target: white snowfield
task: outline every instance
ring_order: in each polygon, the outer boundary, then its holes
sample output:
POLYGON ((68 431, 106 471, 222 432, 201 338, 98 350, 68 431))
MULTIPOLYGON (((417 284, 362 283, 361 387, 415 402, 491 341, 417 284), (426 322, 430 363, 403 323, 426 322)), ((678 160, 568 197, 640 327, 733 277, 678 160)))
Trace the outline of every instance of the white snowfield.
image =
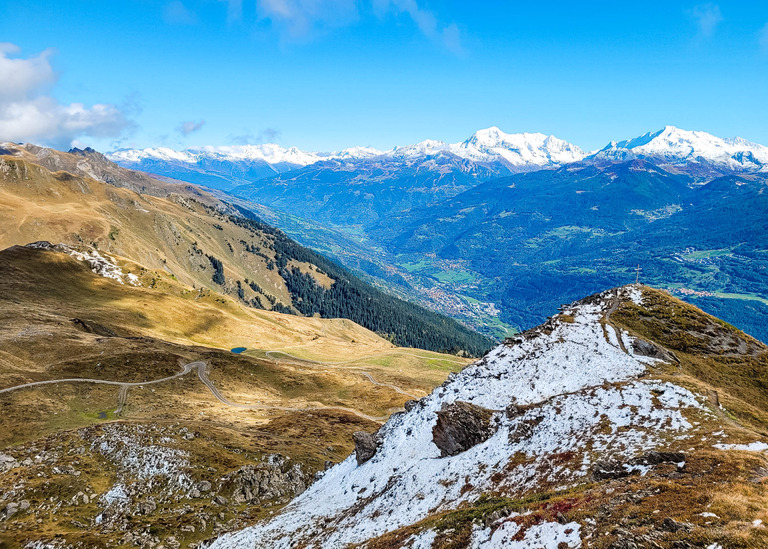
POLYGON ((207 161, 222 162, 262 162, 280 169, 275 172, 298 168, 329 160, 352 162, 369 159, 418 161, 429 162, 429 157, 442 154, 450 154, 462 159, 484 163, 501 163, 520 169, 550 168, 591 159, 617 161, 646 157, 660 158, 670 165, 705 162, 737 171, 768 171, 768 147, 750 142, 742 138, 720 138, 701 131, 687 131, 672 126, 631 139, 610 143, 602 149, 588 154, 577 146, 554 136, 540 133, 522 133, 508 134, 494 126, 476 132, 464 141, 452 144, 430 139, 411 145, 398 146, 384 152, 370 147, 354 147, 334 152, 306 152, 295 147, 285 148, 276 144, 268 144, 233 146, 204 146, 177 151, 169 148, 121 149, 106 154, 109 159, 120 164, 135 165, 144 161, 188 164, 193 165, 207 161))
POLYGON ((588 158, 620 160, 642 157, 653 157, 662 158, 671 164, 683 164, 702 160, 737 170, 764 170, 768 168, 768 148, 738 137, 723 139, 702 131, 688 131, 667 125, 663 130, 645 134, 636 138, 619 142, 613 142, 588 158))
POLYGON ((252 161, 263 161, 270 165, 285 164, 301 167, 327 160, 353 161, 379 157, 384 160, 419 159, 440 153, 450 153, 462 158, 480 162, 503 162, 515 166, 553 166, 580 160, 586 155, 580 148, 555 137, 537 133, 506 134, 496 127, 478 131, 465 141, 453 144, 430 140, 411 145, 396 147, 387 151, 382 151, 369 147, 353 147, 335 152, 304 152, 295 147, 287 148, 274 144, 235 146, 207 146, 176 151, 168 148, 122 149, 106 154, 109 159, 118 163, 135 164, 147 160, 193 164, 208 160, 231 162, 252 161))
MULTIPOLYGON (((512 346, 500 345, 484 358, 455 375, 408 412, 394 415, 380 430, 381 444, 373 458, 358 467, 354 454, 332 469, 270 521, 220 538, 209 547, 218 549, 260 547, 288 548, 304 542, 309 547, 335 548, 362 541, 416 522, 438 511, 456 508, 461 502, 471 502, 487 491, 514 496, 536 488, 563 488, 583 480, 593 468, 592 456, 599 455, 603 459, 626 460, 652 448, 662 446, 694 429, 684 415, 689 411, 708 414, 692 392, 672 384, 639 378, 655 360, 624 352, 615 333, 611 338, 600 323, 612 299, 640 299, 640 292, 630 286, 603 293, 595 302, 574 304, 564 310, 574 321, 555 320, 548 329, 527 334, 512 346), (498 425, 497 432, 486 441, 452 457, 441 457, 431 435, 441 406, 460 400, 500 412, 493 416, 498 425), (547 456, 572 451, 580 455, 581 467, 552 464, 547 456), (523 453, 529 460, 510 461, 523 453), (591 451, 584 451, 588 439, 591 451)), ((506 541, 517 533, 515 522, 493 531, 475 531, 472 547, 556 547, 560 541, 577 545, 580 525, 541 524, 525 532, 524 541, 512 546, 506 541)), ((414 537, 412 547, 431 547, 430 533, 414 537)), ((618 335, 625 346, 633 342, 625 333, 618 335)))

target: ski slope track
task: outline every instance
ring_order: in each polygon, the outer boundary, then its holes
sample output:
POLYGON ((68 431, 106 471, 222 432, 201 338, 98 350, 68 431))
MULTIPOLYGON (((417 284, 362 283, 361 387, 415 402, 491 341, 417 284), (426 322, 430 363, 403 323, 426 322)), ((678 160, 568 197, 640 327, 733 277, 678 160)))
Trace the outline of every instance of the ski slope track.
MULTIPOLYGON (((617 302, 642 300, 639 286, 624 286, 563 307, 562 312, 543 325, 509 340, 458 374, 452 374, 443 385, 404 412, 393 415, 378 432, 379 446, 373 457, 359 466, 354 454, 333 468, 271 520, 213 541, 208 549, 313 547, 332 548, 358 544, 443 511, 476 501, 482 494, 491 492, 515 497, 536 490, 565 488, 588 480, 598 457, 623 460, 675 440, 689 437, 694 428, 685 416, 690 413, 709 414, 701 400, 686 389, 645 375, 658 359, 636 355, 629 335, 612 327, 609 314, 617 302), (432 439, 438 410, 459 400, 494 411, 490 419, 495 431, 488 439, 452 456, 443 457, 432 439), (564 467, 548 457, 574 451, 581 458, 581 467, 564 467)), ((507 544, 517 533, 515 523, 494 529, 478 529, 473 534, 472 547, 558 547, 558 543, 579 544, 579 524, 543 523, 518 536, 512 546, 507 544)), ((431 547, 434 536, 427 531, 413 537, 405 546, 431 547)))

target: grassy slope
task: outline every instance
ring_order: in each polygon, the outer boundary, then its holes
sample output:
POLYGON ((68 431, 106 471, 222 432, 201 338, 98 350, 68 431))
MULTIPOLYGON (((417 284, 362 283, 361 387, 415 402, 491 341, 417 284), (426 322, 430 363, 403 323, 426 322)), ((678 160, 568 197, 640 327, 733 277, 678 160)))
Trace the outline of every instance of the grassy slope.
POLYGON ((680 363, 651 368, 650 376, 667 380, 709 397, 711 414, 690 417, 711 436, 697 437, 667 450, 685 452, 685 466, 681 471, 673 464, 662 464, 651 469, 646 476, 587 482, 566 490, 545 489, 514 498, 495 493, 455 510, 438 513, 420 522, 384 535, 366 544, 366 549, 381 549, 400 545, 413 535, 430 528, 438 531, 435 549, 458 549, 466 546, 475 526, 486 527, 513 511, 527 515, 513 519, 525 528, 544 521, 576 521, 583 525, 591 520, 589 546, 597 548, 630 547, 613 543, 630 542, 645 547, 706 547, 716 542, 727 548, 768 548, 768 530, 752 525, 754 520, 768 521, 768 459, 762 453, 717 450, 712 448, 714 431, 726 432, 730 443, 749 443, 765 437, 768 432, 768 390, 768 347, 724 322, 662 291, 643 287, 643 307, 630 302, 622 303, 610 317, 611 323, 674 353, 680 363), (665 531, 661 523, 666 517, 688 524, 688 528, 675 532, 665 531))
MULTIPOLYGON (((453 321, 407 303, 393 300, 323 258, 295 244, 278 231, 259 223, 239 220, 210 205, 212 197, 203 197, 205 204, 194 197, 179 195, 159 197, 142 194, 64 171, 52 172, 40 165, 28 153, 16 156, 0 155, 0 248, 41 240, 91 246, 136 261, 132 269, 137 275, 147 270, 164 272, 186 285, 226 294, 260 308, 297 312, 302 309, 295 288, 289 288, 277 264, 287 258, 290 266, 310 275, 319 288, 329 288, 335 282, 316 268, 318 263, 337 280, 343 279, 352 284, 357 302, 346 296, 325 297, 329 310, 348 310, 344 314, 325 315, 352 318, 383 333, 403 314, 413 317, 413 332, 398 333, 397 343, 429 346, 414 338, 418 330, 441 334, 460 349, 470 349, 475 356, 493 343, 453 321), (387 305, 394 310, 374 318, 353 316, 358 309, 369 303, 387 305)), ((74 155, 52 152, 65 163, 74 155)))
MULTIPOLYGON (((68 456, 92 431, 112 424, 175 431, 185 427, 198 435, 191 443, 175 435, 170 445, 191 453, 195 480, 209 480, 275 452, 289 457, 310 473, 322 469, 326 461, 341 461, 352 449, 351 432, 376 429, 378 424, 334 407, 350 408, 372 416, 383 416, 400 407, 408 397, 389 388, 372 384, 362 373, 368 373, 381 383, 394 384, 419 397, 468 361, 415 349, 400 349, 350 321, 299 317, 247 308, 232 299, 206 291, 193 290, 168 276, 146 269, 141 281, 155 280, 154 287, 132 287, 96 276, 84 265, 61 253, 17 247, 0 252, 0 387, 32 381, 70 377, 90 377, 123 381, 144 381, 178 373, 181 364, 204 359, 209 365, 209 376, 226 397, 235 402, 308 409, 303 411, 233 409, 218 402, 193 374, 160 384, 131 388, 122 417, 113 416, 118 403, 118 387, 70 383, 31 388, 0 395, 0 451, 21 453, 38 448, 59 448, 59 466, 71 464, 83 472, 76 485, 45 468, 42 480, 36 478, 41 466, 22 467, 0 477, 3 486, 24 484, 23 497, 39 506, 49 497, 70 498, 84 486, 101 495, 117 480, 115 466, 92 454, 68 456), (239 345, 249 349, 241 356, 226 350, 239 345), (72 321, 75 317, 84 321, 87 328, 72 321), (210 465, 218 471, 205 473, 210 465)), ((118 534, 93 530, 92 522, 99 505, 75 506, 66 501, 57 514, 69 513, 65 522, 49 514, 19 515, 14 533, 1 534, 11 545, 59 531, 70 541, 82 541, 89 546, 120 546, 118 534)), ((179 527, 193 523, 196 512, 212 511, 210 499, 182 501, 196 511, 178 517, 176 504, 169 503, 136 520, 161 534, 191 542, 213 535, 213 525, 182 534, 179 527)), ((234 528, 256 520, 285 502, 284 498, 257 506, 233 505, 216 508, 234 528)), ((135 265, 117 257, 124 268, 137 270, 135 265)))

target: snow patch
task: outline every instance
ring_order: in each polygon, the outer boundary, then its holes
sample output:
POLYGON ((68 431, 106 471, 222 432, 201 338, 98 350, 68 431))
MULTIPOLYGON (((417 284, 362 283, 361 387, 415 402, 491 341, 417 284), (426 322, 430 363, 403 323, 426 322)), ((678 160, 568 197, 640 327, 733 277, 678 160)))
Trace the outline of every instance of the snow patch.
POLYGON ((768 451, 768 444, 761 442, 757 441, 752 443, 746 444, 715 444, 714 447, 723 450, 737 450, 759 452, 763 452, 768 451))
POLYGON ((525 530, 522 540, 514 540, 521 528, 515 521, 506 521, 493 531, 489 528, 475 531, 470 544, 470 549, 558 549, 560 543, 564 543, 573 548, 581 547, 580 525, 575 522, 560 524, 556 522, 544 522, 531 526, 525 530))
POLYGON ((402 549, 431 549, 436 538, 437 533, 433 530, 426 530, 409 538, 401 548, 402 549))
MULTIPOLYGON (((629 290, 621 287, 563 309, 573 322, 553 321, 494 349, 480 361, 451 376, 445 383, 407 412, 396 414, 379 430, 380 445, 374 457, 358 467, 354 454, 333 468, 269 522, 217 539, 211 547, 219 549, 246 546, 292 547, 311 537, 315 547, 337 547, 361 542, 415 522, 434 513, 475 501, 480 495, 492 490, 512 496, 541 488, 542 483, 563 488, 585 480, 597 457, 626 461, 654 447, 667 446, 672 440, 686 438, 693 427, 683 412, 709 413, 691 392, 668 382, 636 379, 647 370, 644 363, 623 351, 615 338, 606 339, 600 322, 612 301, 629 299, 629 290), (443 458, 431 438, 439 409, 459 400, 493 410, 498 430, 489 439, 457 455, 443 458), (560 464, 548 457, 570 455, 579 467, 560 464)), ((625 344, 631 349, 632 338, 622 333, 625 344)))
POLYGON ((77 260, 87 263, 93 272, 100 276, 114 280, 122 284, 128 283, 133 286, 139 286, 140 282, 138 277, 131 273, 124 273, 120 267, 114 263, 114 259, 107 258, 98 251, 94 249, 79 250, 65 244, 61 244, 52 245, 50 242, 44 241, 29 243, 26 247, 38 249, 45 249, 65 253, 77 260))

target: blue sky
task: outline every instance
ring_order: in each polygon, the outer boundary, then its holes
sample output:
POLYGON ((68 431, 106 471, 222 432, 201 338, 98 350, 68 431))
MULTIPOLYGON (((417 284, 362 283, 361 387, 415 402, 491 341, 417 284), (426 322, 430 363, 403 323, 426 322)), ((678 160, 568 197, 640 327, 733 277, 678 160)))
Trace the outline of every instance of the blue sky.
POLYGON ((668 125, 768 143, 768 2, 485 2, 406 0, 127 0, 123 2, 3 0, 0 38, 0 140, 31 141, 65 148, 74 143, 104 150, 125 147, 218 145, 269 142, 311 150, 333 150, 356 145, 385 148, 432 138, 453 142, 463 140, 477 129, 495 125, 507 132, 537 131, 556 135, 589 150, 668 125))

